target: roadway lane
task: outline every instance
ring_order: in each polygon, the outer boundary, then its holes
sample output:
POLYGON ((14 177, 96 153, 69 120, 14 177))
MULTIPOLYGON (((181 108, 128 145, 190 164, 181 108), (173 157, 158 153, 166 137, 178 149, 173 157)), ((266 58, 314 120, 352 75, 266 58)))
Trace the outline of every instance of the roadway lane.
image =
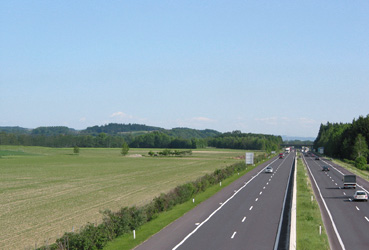
POLYGON ((265 164, 257 168, 257 172, 255 171, 250 175, 245 176, 242 183, 236 183, 232 190, 225 188, 220 193, 225 192, 228 194, 222 196, 222 200, 217 200, 216 204, 212 198, 198 206, 206 206, 206 203, 212 203, 211 208, 207 208, 205 212, 199 208, 189 212, 185 217, 189 220, 199 218, 189 225, 187 220, 182 218, 168 227, 171 229, 164 229, 165 235, 161 232, 162 236, 156 235, 141 245, 136 248, 137 250, 150 249, 231 249, 273 249, 278 227, 289 174, 293 163, 295 153, 290 153, 283 159, 274 158, 270 165, 274 170, 273 174, 264 173, 265 164))
POLYGON ((321 209, 330 211, 322 214, 330 213, 332 219, 325 218, 325 221, 332 221, 336 228, 336 230, 330 230, 331 234, 327 234, 331 237, 338 239, 336 240, 329 239, 334 245, 333 249, 365 249, 365 250, 369 249, 369 237, 367 236, 369 231, 369 206, 368 202, 352 202, 352 196, 357 189, 362 189, 369 186, 369 183, 360 178, 358 184, 361 186, 356 189, 343 189, 343 182, 342 180, 343 174, 349 174, 348 171, 323 159, 321 160, 316 160, 312 157, 304 157, 306 163, 319 188, 327 208, 321 203, 321 209), (322 172, 322 165, 326 165, 330 166, 330 172, 322 172))

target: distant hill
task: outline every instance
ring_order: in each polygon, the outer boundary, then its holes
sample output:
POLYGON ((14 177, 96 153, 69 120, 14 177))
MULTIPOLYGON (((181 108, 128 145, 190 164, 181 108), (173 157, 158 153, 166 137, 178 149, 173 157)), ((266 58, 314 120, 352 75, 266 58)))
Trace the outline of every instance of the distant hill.
POLYGON ((200 139, 203 138, 212 137, 222 134, 219 132, 214 130, 208 129, 203 130, 199 130, 187 128, 174 128, 170 130, 166 130, 163 132, 167 134, 170 136, 182 138, 187 139, 196 138, 200 139))
POLYGON ((77 130, 63 126, 58 126, 40 127, 33 129, 29 129, 18 127, 0 127, 0 132, 10 133, 15 134, 21 134, 42 135, 46 136, 65 135, 89 135, 96 136, 102 133, 113 136, 121 135, 125 137, 129 136, 130 138, 152 132, 157 131, 175 138, 191 139, 194 138, 201 139, 216 136, 222 133, 218 132, 219 131, 209 129, 201 130, 186 128, 180 128, 166 129, 158 127, 153 126, 149 126, 141 124, 125 124, 111 123, 105 125, 88 127, 83 130, 77 130))
POLYGON ((30 134, 32 130, 33 129, 24 128, 17 126, 8 126, 4 127, 0 127, 0 132, 10 133, 15 134, 30 134))
POLYGON ((312 141, 312 142, 317 138, 313 137, 305 137, 289 136, 283 135, 282 137, 283 141, 312 141))
POLYGON ((130 132, 154 131, 156 131, 165 130, 162 128, 156 127, 139 124, 123 124, 111 123, 106 125, 89 127, 84 130, 79 131, 82 134, 87 134, 96 135, 100 133, 105 133, 111 135, 116 135, 125 133, 130 132))
POLYGON ((52 126, 50 127, 39 127, 35 129, 34 128, 31 132, 32 135, 43 135, 47 136, 64 135, 71 135, 78 134, 78 131, 74 129, 69 128, 64 126, 52 126))

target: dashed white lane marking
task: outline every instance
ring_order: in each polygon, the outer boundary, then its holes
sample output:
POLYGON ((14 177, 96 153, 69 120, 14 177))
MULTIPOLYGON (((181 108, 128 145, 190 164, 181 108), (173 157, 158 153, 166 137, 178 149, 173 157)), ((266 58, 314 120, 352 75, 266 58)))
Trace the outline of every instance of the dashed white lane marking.
POLYGON ((343 192, 344 195, 347 195, 345 194, 347 193, 343 192))
POLYGON ((200 223, 195 223, 196 226, 200 225, 200 223))
POLYGON ((265 186, 262 188, 265 189, 265 186))
POLYGON ((270 183, 268 182, 265 184, 268 185, 270 183))
POLYGON ((237 232, 234 232, 231 237, 231 239, 233 239, 237 232))
POLYGON ((333 178, 332 181, 333 182, 334 182, 333 178))
POLYGON ((255 201, 258 201, 258 199, 257 197, 255 201))
POLYGON ((338 185, 336 182, 335 185, 338 185))
POLYGON ((352 201, 351 197, 350 199, 349 197, 349 201, 352 201))
POLYGON ((262 194, 262 190, 259 194, 260 196, 262 194))
POLYGON ((359 211, 360 210, 356 205, 356 209, 359 211))
POLYGON ((369 222, 368 216, 367 218, 365 215, 365 219, 369 222))
POLYGON ((242 221, 242 224, 246 219, 246 217, 244 217, 242 221))
POLYGON ((253 208, 253 206, 251 206, 249 210, 252 210, 253 208))

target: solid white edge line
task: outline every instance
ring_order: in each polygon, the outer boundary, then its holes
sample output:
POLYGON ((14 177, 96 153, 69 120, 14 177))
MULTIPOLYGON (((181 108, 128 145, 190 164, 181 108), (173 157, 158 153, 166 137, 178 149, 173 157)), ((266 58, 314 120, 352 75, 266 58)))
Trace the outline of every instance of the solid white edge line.
MULTIPOLYGON (((323 160, 322 160, 324 163, 328 165, 334 169, 342 175, 344 175, 341 171, 336 168, 329 163, 323 160)), ((365 188, 358 184, 356 185, 366 192, 369 193, 369 191, 365 189, 365 188)))
MULTIPOLYGON (((175 250, 180 246, 192 235, 204 224, 215 214, 229 201, 237 195, 239 191, 240 191, 244 188, 255 178, 262 172, 263 172, 266 167, 261 170, 247 182, 229 198, 215 210, 198 226, 190 233, 180 242, 171 250, 175 250)), ((266 166, 268 166, 278 160, 278 158, 277 158, 269 164, 266 166)))
POLYGON ((322 201, 324 205, 329 217, 331 221, 332 225, 337 237, 342 249, 345 250, 345 247, 339 233, 335 224, 332 216, 321 193, 319 186, 318 186, 314 176, 313 175, 305 159, 306 158, 304 158, 306 165, 310 173, 310 174, 314 181, 316 187, 318 191, 322 201))

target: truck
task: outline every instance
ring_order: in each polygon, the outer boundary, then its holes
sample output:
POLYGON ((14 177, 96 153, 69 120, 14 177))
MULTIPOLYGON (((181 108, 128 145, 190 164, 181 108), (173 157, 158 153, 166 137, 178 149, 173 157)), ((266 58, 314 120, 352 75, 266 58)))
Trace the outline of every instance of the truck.
POLYGON ((344 175, 343 177, 344 187, 342 188, 354 188, 355 190, 356 186, 356 175, 344 175))

